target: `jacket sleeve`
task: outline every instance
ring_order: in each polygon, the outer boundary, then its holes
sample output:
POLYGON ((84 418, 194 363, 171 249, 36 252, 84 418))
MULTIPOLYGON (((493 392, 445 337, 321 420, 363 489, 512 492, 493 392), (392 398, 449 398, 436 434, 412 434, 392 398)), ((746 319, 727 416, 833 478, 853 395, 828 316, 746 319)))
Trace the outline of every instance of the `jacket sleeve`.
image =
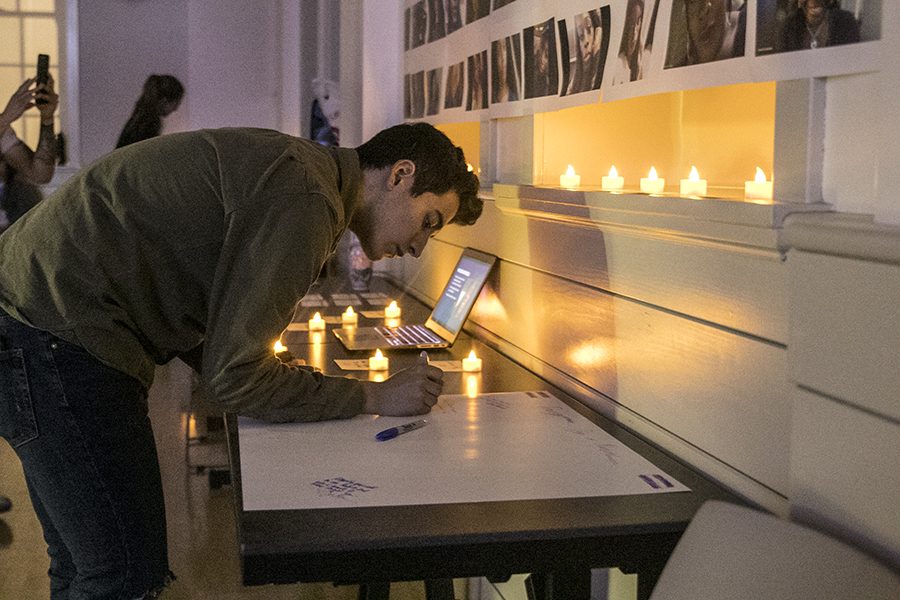
POLYGON ((283 195, 268 201, 254 203, 260 210, 244 207, 226 214, 226 234, 212 285, 202 363, 202 376, 208 395, 226 411, 274 422, 323 420, 350 417, 360 413, 364 404, 362 385, 355 379, 326 376, 311 369, 286 366, 274 356, 273 345, 290 321, 297 303, 315 280, 334 243, 338 230, 337 218, 325 195, 316 193, 283 195))

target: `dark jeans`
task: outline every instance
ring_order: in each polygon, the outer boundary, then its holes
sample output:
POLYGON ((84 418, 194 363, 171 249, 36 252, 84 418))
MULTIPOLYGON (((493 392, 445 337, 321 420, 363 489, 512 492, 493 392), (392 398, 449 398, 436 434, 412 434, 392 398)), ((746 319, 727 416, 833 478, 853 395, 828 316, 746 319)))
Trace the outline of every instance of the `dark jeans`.
POLYGON ((47 333, 21 324, 0 310, 0 435, 10 443, 21 460, 33 507, 41 522, 51 561, 49 571, 52 600, 154 598, 169 580, 164 504, 157 454, 148 414, 146 389, 135 379, 100 363, 83 349, 47 333))

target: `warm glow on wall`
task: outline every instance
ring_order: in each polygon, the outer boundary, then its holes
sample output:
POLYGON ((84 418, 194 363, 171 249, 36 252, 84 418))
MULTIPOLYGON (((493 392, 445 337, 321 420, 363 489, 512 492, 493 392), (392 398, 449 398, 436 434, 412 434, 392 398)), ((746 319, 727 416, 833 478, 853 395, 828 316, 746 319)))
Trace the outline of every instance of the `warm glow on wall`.
POLYGON ((436 124, 435 127, 449 137, 452 142, 462 148, 467 162, 476 174, 480 174, 480 122, 474 121, 475 122, 449 123, 436 124))
POLYGON ((747 174, 758 164, 769 173, 773 167, 775 119, 775 82, 725 86, 645 96, 612 102, 598 103, 534 115, 534 135, 535 185, 555 186, 569 163, 578 165, 582 188, 600 187, 610 165, 615 164, 620 174, 647 174, 648 164, 653 164, 660 174, 686 174, 695 163, 709 183, 709 196, 741 198, 747 174))

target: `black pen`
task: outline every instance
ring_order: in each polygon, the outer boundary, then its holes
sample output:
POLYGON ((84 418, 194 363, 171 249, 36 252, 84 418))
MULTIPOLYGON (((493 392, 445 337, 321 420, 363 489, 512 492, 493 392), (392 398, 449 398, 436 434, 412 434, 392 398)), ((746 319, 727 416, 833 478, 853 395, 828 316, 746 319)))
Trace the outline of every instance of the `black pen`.
POLYGON ((394 438, 400 435, 423 427, 428 423, 425 419, 413 422, 386 429, 377 433, 375 437, 377 441, 386 441, 394 438))

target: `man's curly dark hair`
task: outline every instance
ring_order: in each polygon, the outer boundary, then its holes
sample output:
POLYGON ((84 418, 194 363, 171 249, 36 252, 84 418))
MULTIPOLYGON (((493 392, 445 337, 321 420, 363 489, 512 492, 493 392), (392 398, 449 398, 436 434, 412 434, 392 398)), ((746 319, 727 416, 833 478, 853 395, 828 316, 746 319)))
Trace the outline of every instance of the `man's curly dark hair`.
POLYGON ((482 212, 483 202, 478 196, 479 180, 475 173, 470 171, 462 149, 454 145, 448 137, 429 123, 400 124, 383 130, 356 149, 362 169, 379 169, 391 166, 399 160, 411 160, 416 166, 411 193, 414 197, 429 192, 440 195, 452 190, 459 195, 459 209, 451 223, 466 225, 474 224, 482 212))

